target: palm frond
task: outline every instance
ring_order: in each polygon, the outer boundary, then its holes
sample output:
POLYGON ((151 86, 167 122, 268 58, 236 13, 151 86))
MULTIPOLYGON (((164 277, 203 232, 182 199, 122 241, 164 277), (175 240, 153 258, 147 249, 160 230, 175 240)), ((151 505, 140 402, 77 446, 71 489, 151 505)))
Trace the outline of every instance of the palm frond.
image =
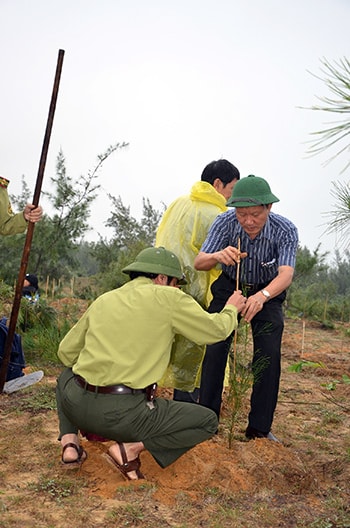
MULTIPOLYGON (((323 77, 314 74, 310 72, 309 73, 324 82, 332 94, 331 96, 316 97, 322 104, 318 105, 314 105, 308 108, 300 107, 304 109, 320 111, 345 116, 345 119, 328 123, 325 129, 310 133, 314 137, 309 141, 310 145, 306 152, 308 155, 313 156, 336 146, 346 141, 346 145, 342 144, 338 150, 331 157, 326 160, 325 164, 328 164, 340 155, 350 150, 350 61, 345 57, 331 64, 325 57, 321 61, 323 67, 321 70, 323 77)), ((350 166, 350 159, 341 171, 343 172, 350 166)))
POLYGON ((339 236, 339 240, 347 249, 350 245, 350 183, 336 182, 332 182, 333 188, 331 191, 332 196, 337 200, 333 210, 329 211, 326 215, 330 220, 325 233, 335 233, 339 236))

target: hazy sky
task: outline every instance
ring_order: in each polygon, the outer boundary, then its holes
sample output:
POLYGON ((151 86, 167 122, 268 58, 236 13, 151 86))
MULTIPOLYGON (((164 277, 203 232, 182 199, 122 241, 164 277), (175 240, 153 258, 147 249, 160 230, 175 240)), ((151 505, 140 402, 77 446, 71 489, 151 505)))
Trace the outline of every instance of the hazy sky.
POLYGON ((301 244, 312 250, 321 242, 322 250, 331 250, 337 243, 335 236, 322 237, 327 212, 333 209, 334 199, 330 193, 332 181, 348 181, 348 174, 339 174, 346 162, 343 158, 324 166, 329 154, 308 158, 305 153, 311 132, 321 129, 332 120, 324 113, 299 109, 318 103, 317 96, 330 95, 324 83, 309 73, 321 75, 321 58, 334 62, 347 55, 349 48, 350 1, 346 0, 212 0, 95 0, 0 0, 1 87, 0 174, 11 180, 10 193, 19 195, 22 175, 34 191, 59 49, 65 50, 60 88, 43 186, 43 190, 49 190, 50 176, 54 175, 57 155, 61 147, 66 158, 67 171, 73 178, 86 173, 95 166, 98 155, 117 142, 129 142, 129 147, 113 154, 105 163, 98 179, 102 187, 92 211, 90 240, 111 234, 103 225, 111 210, 107 193, 121 197, 133 216, 140 217, 143 196, 158 210, 181 194, 187 194, 207 163, 215 159, 226 158, 238 167, 242 176, 253 174, 266 178, 280 201, 272 210, 290 218, 298 226, 301 244))

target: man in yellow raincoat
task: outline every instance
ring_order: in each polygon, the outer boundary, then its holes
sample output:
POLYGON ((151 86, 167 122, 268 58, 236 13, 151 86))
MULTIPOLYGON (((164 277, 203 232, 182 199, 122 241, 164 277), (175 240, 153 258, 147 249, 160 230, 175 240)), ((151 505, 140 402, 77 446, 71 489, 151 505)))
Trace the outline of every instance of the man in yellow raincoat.
MULTIPOLYGON (((177 198, 168 208, 165 212, 158 228, 156 236, 156 246, 162 246, 176 254, 180 259, 187 281, 187 285, 183 287, 184 291, 192 296, 203 308, 207 308, 210 300, 210 285, 217 277, 220 271, 215 269, 208 272, 194 270, 194 260, 207 236, 210 227, 216 217, 227 210, 226 203, 231 196, 235 184, 240 178, 240 173, 234 165, 225 159, 210 162, 202 171, 201 180, 193 185, 190 194, 177 198)), ((182 336, 177 335, 173 344, 171 360, 166 373, 161 382, 163 386, 174 387, 174 400, 193 402, 198 401, 198 382, 200 378, 200 367, 205 348, 189 341, 182 336)))

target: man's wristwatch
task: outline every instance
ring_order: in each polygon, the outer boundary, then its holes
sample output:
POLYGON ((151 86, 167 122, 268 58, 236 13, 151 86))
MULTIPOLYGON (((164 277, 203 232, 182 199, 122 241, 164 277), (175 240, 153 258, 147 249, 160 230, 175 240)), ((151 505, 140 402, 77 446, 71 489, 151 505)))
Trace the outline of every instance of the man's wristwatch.
POLYGON ((262 290, 261 291, 262 295, 267 299, 265 300, 269 300, 271 296, 269 292, 265 289, 264 289, 262 290))

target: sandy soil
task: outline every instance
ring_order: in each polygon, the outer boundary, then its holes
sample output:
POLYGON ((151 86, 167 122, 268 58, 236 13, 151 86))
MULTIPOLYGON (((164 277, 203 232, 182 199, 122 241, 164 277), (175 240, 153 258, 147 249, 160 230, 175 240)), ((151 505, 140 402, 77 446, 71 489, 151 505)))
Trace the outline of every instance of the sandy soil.
POLYGON ((31 388, 10 395, 0 394, 1 419, 0 440, 0 527, 36 527, 101 526, 208 527, 249 526, 318 527, 350 527, 350 397, 350 385, 343 380, 344 375, 349 375, 350 338, 346 336, 344 326, 331 331, 309 322, 304 329, 302 322, 287 320, 283 344, 283 367, 279 402, 275 417, 273 432, 283 442, 279 444, 266 440, 244 441, 249 392, 235 428, 232 448, 228 448, 227 431, 228 403, 225 393, 223 415, 218 435, 189 452, 170 467, 161 470, 146 451, 141 456, 142 468, 147 480, 136 483, 126 482, 118 471, 109 464, 104 455, 110 443, 82 441, 89 457, 79 470, 64 471, 60 464, 60 447, 57 441, 57 422, 55 410, 50 407, 50 394, 54 392, 55 376, 49 369, 42 381, 31 388), (300 372, 291 372, 288 367, 303 360, 322 362, 324 367, 304 366, 300 372), (36 394, 40 404, 35 406, 36 394))

